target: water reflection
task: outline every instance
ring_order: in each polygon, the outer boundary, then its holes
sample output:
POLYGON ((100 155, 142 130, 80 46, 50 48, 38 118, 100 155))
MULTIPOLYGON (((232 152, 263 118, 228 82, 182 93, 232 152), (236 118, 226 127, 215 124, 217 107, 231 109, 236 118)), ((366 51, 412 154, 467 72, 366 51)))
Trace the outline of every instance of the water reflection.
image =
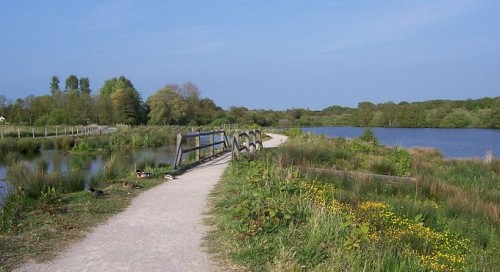
MULTIPOLYGON (((156 148, 125 148, 117 149, 112 152, 92 155, 69 153, 65 151, 53 150, 42 150, 37 156, 23 157, 21 159, 33 164, 40 159, 48 162, 48 172, 58 171, 66 174, 70 169, 82 169, 85 174, 85 181, 88 182, 90 178, 103 170, 105 165, 105 162, 112 158, 114 159, 114 164, 120 167, 134 169, 137 162, 146 159, 153 159, 158 164, 173 164, 175 159, 175 145, 169 145, 156 148)), ((3 162, 0 162, 0 204, 7 192, 11 189, 6 179, 8 168, 3 162)))

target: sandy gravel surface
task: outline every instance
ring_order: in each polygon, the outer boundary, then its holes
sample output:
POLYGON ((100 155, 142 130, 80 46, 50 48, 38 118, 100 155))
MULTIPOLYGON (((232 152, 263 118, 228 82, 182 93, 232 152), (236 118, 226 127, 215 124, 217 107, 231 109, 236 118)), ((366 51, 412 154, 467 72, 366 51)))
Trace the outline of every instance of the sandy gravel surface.
MULTIPOLYGON (((176 179, 168 181, 141 194, 133 200, 130 206, 123 212, 113 217, 104 224, 97 227, 81 241, 74 244, 51 262, 42 264, 28 263, 17 271, 219 271, 224 270, 210 260, 208 256, 201 247, 202 241, 207 232, 207 228, 202 222, 207 207, 208 195, 220 178, 230 159, 230 153, 217 159, 201 165, 184 174, 176 179)), ((287 140, 285 135, 267 134, 274 138, 263 143, 265 147, 274 147, 287 140)))

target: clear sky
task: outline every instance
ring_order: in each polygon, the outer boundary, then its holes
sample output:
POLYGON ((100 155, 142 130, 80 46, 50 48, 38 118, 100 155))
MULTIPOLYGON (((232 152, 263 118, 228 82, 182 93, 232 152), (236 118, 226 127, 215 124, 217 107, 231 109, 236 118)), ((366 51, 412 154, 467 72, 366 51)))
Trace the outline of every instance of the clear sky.
POLYGON ((253 109, 277 109, 299 108, 320 109, 334 105, 356 107, 358 102, 367 101, 375 103, 445 99, 471 99, 500 96, 500 1, 437 0, 397 1, 356 0, 332 1, 264 1, 212 0, 208 1, 170 0, 145 1, 51 0, 44 1, 2 0, 0 4, 0 93, 13 100, 31 95, 50 94, 49 81, 53 75, 60 77, 62 89, 65 79, 72 74, 90 79, 91 88, 95 94, 108 78, 123 76, 129 78, 145 99, 167 84, 191 81, 199 87, 201 94, 226 109, 232 106, 243 106, 253 109))

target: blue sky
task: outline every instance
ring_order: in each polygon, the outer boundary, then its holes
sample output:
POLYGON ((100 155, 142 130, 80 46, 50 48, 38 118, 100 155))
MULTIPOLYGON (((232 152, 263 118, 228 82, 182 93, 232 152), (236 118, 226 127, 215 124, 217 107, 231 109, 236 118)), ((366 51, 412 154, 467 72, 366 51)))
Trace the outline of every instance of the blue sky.
POLYGON ((224 108, 243 106, 253 109, 276 109, 301 108, 320 109, 333 105, 356 107, 358 102, 369 101, 374 103, 429 100, 434 99, 471 99, 500 96, 500 1, 472 1, 464 0, 442 1, 226 1, 141 1, 137 0, 113 1, 41 1, 5 0, 0 2, 0 93, 13 100, 31 95, 49 94, 50 79, 54 74, 60 78, 62 87, 70 74, 89 78, 93 92, 97 93, 105 80, 122 75, 130 79, 145 99, 167 84, 191 81, 198 86, 203 97, 208 97, 224 108))

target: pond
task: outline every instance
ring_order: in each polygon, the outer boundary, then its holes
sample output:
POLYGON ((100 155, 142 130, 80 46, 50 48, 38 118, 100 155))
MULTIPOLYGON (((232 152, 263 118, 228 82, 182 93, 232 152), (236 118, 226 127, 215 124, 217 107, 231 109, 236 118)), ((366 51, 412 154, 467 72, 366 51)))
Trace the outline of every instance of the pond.
MULTIPOLYGON (((153 159, 158 164, 168 164, 173 165, 175 158, 175 145, 168 145, 157 148, 127 148, 117 149, 111 152, 95 155, 89 155, 73 153, 69 153, 65 151, 53 150, 43 150, 35 156, 27 157, 22 159, 34 164, 37 160, 43 160, 48 162, 48 171, 59 171, 64 173, 71 169, 79 168, 83 169, 86 177, 86 181, 90 180, 91 176, 96 174, 103 170, 105 162, 113 156, 115 164, 132 167, 138 162, 145 159, 153 159)), ((0 203, 2 202, 8 190, 11 189, 6 178, 8 171, 8 167, 4 164, 0 162, 0 203)))
MULTIPOLYGON (((478 158, 484 157, 487 152, 491 152, 494 157, 500 157, 500 130, 496 129, 448 129, 426 128, 371 128, 380 143, 387 146, 416 147, 427 147, 439 149, 445 158, 449 159, 478 158)), ((317 134, 322 134, 331 137, 353 138, 358 137, 362 134, 365 128, 357 127, 308 127, 301 129, 305 132, 311 132, 317 134)))

